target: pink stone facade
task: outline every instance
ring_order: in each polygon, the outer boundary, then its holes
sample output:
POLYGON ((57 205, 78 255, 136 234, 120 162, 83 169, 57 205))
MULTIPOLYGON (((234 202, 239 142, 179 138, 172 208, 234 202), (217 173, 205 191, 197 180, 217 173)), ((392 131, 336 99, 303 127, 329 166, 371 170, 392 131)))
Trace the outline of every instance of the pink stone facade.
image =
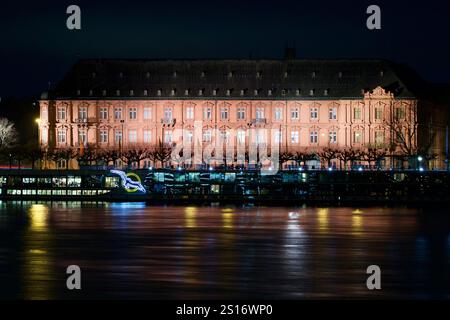
POLYGON ((415 120, 417 112, 417 101, 413 99, 397 99, 390 93, 379 87, 369 92, 361 93, 361 99, 338 100, 328 99, 260 99, 191 99, 107 100, 40 100, 40 143, 44 149, 61 148, 79 148, 81 143, 97 148, 131 148, 135 146, 155 146, 159 141, 173 144, 184 137, 175 137, 174 133, 178 128, 193 133, 195 122, 201 123, 203 142, 208 142, 215 129, 221 132, 227 132, 234 145, 244 140, 249 148, 257 139, 268 144, 279 143, 280 150, 306 150, 317 151, 324 147, 350 148, 363 148, 374 145, 385 147, 390 144, 391 136, 388 123, 393 115, 415 120), (268 129, 257 137, 249 135, 250 129, 268 129))

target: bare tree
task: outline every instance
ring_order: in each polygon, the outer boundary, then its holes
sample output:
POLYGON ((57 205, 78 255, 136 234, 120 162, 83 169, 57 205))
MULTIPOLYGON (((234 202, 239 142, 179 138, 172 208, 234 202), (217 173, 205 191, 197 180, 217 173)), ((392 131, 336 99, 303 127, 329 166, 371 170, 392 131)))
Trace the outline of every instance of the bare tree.
MULTIPOLYGON (((367 151, 365 153, 365 160, 368 162, 369 166, 370 166, 372 162, 374 162, 376 166, 379 162, 381 160, 387 155, 387 150, 385 149, 373 147, 368 147, 367 151)), ((377 169, 379 169, 379 166, 377 166, 377 169)))
POLYGON ((0 118, 0 150, 4 150, 13 146, 17 143, 18 137, 17 131, 16 131, 14 123, 10 121, 6 118, 0 118))
POLYGON ((338 157, 339 152, 337 149, 328 147, 326 147, 319 152, 317 154, 322 161, 326 161, 328 167, 331 167, 331 160, 339 158, 338 157))
POLYGON ((158 160, 161 164, 161 167, 164 168, 165 163, 171 159, 172 147, 166 144, 163 144, 160 139, 157 145, 150 150, 149 150, 147 158, 151 159, 155 164, 158 160))
POLYGON ((134 163, 138 163, 138 170, 140 167, 140 162, 145 159, 149 158, 149 151, 147 148, 143 147, 136 146, 135 148, 129 148, 123 151, 122 154, 122 158, 128 167, 132 167, 130 166, 134 163))
POLYGON ((73 149, 69 148, 66 148, 62 149, 54 149, 50 156, 53 161, 65 160, 66 162, 66 169, 69 169, 69 161, 75 157, 76 155, 73 149))

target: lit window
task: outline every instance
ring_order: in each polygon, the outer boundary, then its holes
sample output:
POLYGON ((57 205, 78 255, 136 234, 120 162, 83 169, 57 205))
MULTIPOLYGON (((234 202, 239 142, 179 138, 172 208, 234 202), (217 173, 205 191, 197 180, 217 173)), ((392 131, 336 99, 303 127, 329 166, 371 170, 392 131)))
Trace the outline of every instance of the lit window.
POLYGON ((395 109, 395 116, 396 120, 400 120, 405 119, 405 112, 404 108, 400 107, 395 109))
POLYGON ((310 143, 313 144, 317 144, 318 142, 318 133, 317 131, 314 131, 310 132, 310 143))
POLYGON ((122 108, 118 107, 116 107, 114 111, 114 116, 116 120, 121 119, 122 119, 122 108))
POLYGON ((264 107, 257 107, 256 110, 256 119, 264 119, 264 107))
POLYGON ((135 130, 130 130, 129 133, 129 138, 128 136, 129 143, 137 143, 137 131, 135 130))
POLYGON ((172 121, 172 108, 170 107, 166 107, 164 110, 164 117, 165 121, 172 121))
POLYGON ((358 144, 362 142, 362 133, 359 131, 355 131, 353 135, 353 142, 356 144, 358 144))
POLYGON ((238 144, 243 145, 241 144, 245 144, 245 140, 246 132, 242 130, 238 130, 240 131, 237 131, 237 140, 238 144))
POLYGON ((144 143, 151 143, 151 130, 144 130, 143 133, 143 137, 144 143))
POLYGON ((151 109, 150 107, 144 107, 143 113, 143 117, 146 121, 147 120, 152 118, 152 114, 151 109))
POLYGON ((167 143, 171 143, 172 141, 172 131, 170 130, 166 130, 164 133, 164 142, 167 143))
POLYGON ((282 120, 283 116, 283 111, 281 107, 276 107, 275 110, 275 120, 282 120))
POLYGON ((291 134, 291 143, 297 144, 298 142, 299 144, 299 132, 297 131, 292 131, 291 134))
POLYGON ((211 142, 212 136, 211 130, 205 130, 203 134, 203 141, 206 142, 211 142))
POLYGON ((245 107, 238 107, 237 112, 237 119, 240 120, 244 120, 245 118, 245 107))
POLYGON ((58 109, 57 116, 58 120, 65 120, 66 118, 66 107, 58 107, 58 109))
POLYGON ((82 130, 78 132, 78 140, 79 144, 81 144, 85 145, 87 142, 87 135, 85 130, 82 130))
POLYGON ((377 120, 381 120, 383 115, 383 111, 381 107, 376 107, 375 110, 375 119, 377 120))
POLYGON ((117 144, 121 144, 122 142, 122 131, 117 131, 119 130, 115 131, 115 143, 117 144))
POLYGON ((188 106, 186 109, 186 119, 194 119, 194 107, 192 106, 188 106))
POLYGON ((78 113, 78 117, 79 119, 83 119, 83 120, 87 119, 87 107, 79 107, 78 113))
POLYGON ((108 132, 105 130, 101 130, 100 133, 100 142, 103 143, 107 143, 108 141, 108 132))
POLYGON ((276 131, 278 132, 274 132, 274 143, 278 144, 282 143, 282 132, 280 131, 276 131))
POLYGON ((58 143, 66 143, 66 130, 64 129, 59 129, 58 132, 57 139, 58 143))
POLYGON ((384 132, 382 131, 376 131, 375 134, 375 143, 378 145, 384 144, 385 137, 384 136, 384 132))
POLYGON ((337 142, 337 132, 333 131, 332 130, 329 134, 330 143, 332 144, 336 144, 337 142))
POLYGON ((212 116, 212 111, 211 107, 204 107, 203 112, 203 118, 206 120, 211 120, 212 116))

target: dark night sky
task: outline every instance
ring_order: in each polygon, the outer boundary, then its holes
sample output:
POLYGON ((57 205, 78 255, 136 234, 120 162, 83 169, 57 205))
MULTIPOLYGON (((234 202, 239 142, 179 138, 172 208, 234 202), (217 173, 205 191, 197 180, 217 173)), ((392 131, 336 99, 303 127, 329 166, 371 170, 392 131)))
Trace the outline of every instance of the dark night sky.
POLYGON ((248 58, 251 52, 253 58, 282 58, 283 49, 287 41, 295 43, 298 58, 384 58, 408 64, 428 80, 450 83, 450 1, 427 0, 416 4, 410 1, 324 1, 320 0, 302 1, 233 1, 132 1, 44 1, 16 1, 0 4, 0 97, 24 97, 37 94, 47 89, 49 81, 54 84, 78 58, 248 58), (365 25, 367 16, 366 9, 369 4, 379 4, 382 10, 382 31, 369 31, 365 25), (82 31, 69 31, 66 27, 66 7, 71 4, 80 5, 82 13, 82 31))

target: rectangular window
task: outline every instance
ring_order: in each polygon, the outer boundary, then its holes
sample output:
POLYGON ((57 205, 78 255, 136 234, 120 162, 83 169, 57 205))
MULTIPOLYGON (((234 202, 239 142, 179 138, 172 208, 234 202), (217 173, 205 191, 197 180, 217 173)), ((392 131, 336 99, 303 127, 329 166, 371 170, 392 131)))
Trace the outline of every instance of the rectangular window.
POLYGON ((355 109, 354 107, 354 119, 356 120, 360 120, 361 118, 361 109, 360 107, 356 107, 355 109))
POLYGON ((400 120, 405 119, 405 112, 404 108, 400 107, 395 109, 395 116, 396 120, 400 120))
POLYGON ((203 119, 206 120, 211 120, 212 116, 212 112, 211 107, 204 107, 203 112, 203 119))
POLYGON ((318 133, 317 131, 314 131, 310 132, 310 143, 313 144, 317 144, 318 142, 318 133))
POLYGON ((359 131, 355 131, 353 137, 353 142, 357 144, 358 144, 362 142, 362 133, 359 131))
POLYGON ((58 120, 65 120, 66 118, 66 107, 58 107, 58 109, 57 116, 58 120))
POLYGON ((150 107, 144 107, 143 114, 144 121, 145 120, 147 120, 152 118, 152 114, 151 109, 150 107))
POLYGON ((318 118, 318 108, 316 107, 311 107, 310 110, 310 119, 313 120, 317 120, 318 118))
POLYGON ((78 140, 79 144, 81 144, 85 145, 87 142, 87 136, 86 131, 83 130, 78 132, 78 140))
POLYGON ((275 110, 275 120, 282 120, 283 116, 283 111, 281 107, 276 107, 275 110))
POLYGON ((100 119, 102 120, 106 120, 108 117, 108 109, 105 107, 101 107, 100 110, 100 119))
POLYGON ((298 120, 299 118, 299 108, 297 107, 295 107, 291 109, 291 120, 298 120))
POLYGON ((246 132, 242 130, 238 130, 240 131, 237 131, 237 140, 238 144, 242 145, 245 144, 245 140, 246 132))
POLYGON ((274 143, 277 144, 281 144, 282 142, 282 132, 280 131, 276 131, 278 132, 274 132, 274 143))
POLYGON ((337 142, 337 132, 333 131, 329 132, 329 142, 332 144, 336 144, 337 142))
POLYGON ((221 107, 221 119, 223 120, 227 120, 228 118, 228 109, 227 107, 223 107, 222 109, 221 107))
POLYGON ((58 143, 66 143, 66 130, 62 129, 59 129, 58 132, 57 139, 58 143))
POLYGON ((41 121, 45 122, 48 121, 48 112, 47 107, 42 107, 41 116, 41 121))
POLYGON ((375 110, 375 119, 377 120, 381 120, 382 118, 382 116, 383 112, 381 107, 376 107, 375 110))
POLYGON ((129 143, 137 143, 137 130, 129 130, 129 138, 128 136, 129 143))
POLYGON ((129 116, 130 120, 136 120, 137 118, 137 108, 135 107, 131 108, 129 110, 129 116))
POLYGON ((185 136, 184 138, 187 143, 192 143, 193 141, 193 132, 188 130, 189 131, 185 131, 185 136))
POLYGON ((151 130, 144 130, 143 133, 143 137, 144 143, 151 143, 151 130))
POLYGON ((115 143, 118 144, 122 144, 122 131, 115 131, 115 143))
POLYGON ((164 143, 172 143, 172 131, 170 130, 166 130, 164 133, 164 143))
POLYGON ((259 144, 264 144, 266 141, 266 134, 265 130, 261 130, 263 129, 259 130, 256 130, 256 143, 259 144))
POLYGON ((376 131, 375 134, 375 143, 378 145, 384 144, 384 132, 382 131, 376 131))
POLYGON ((206 142, 211 142, 212 137, 211 130, 205 130, 203 134, 203 141, 206 142))
POLYGON ((122 119, 122 109, 121 107, 117 107, 116 109, 115 107, 114 114, 114 118, 117 120, 122 119))
POLYGON ((295 144, 299 143, 299 132, 297 131, 292 131, 291 134, 291 143, 295 144))
POLYGON ((83 119, 83 120, 87 119, 87 107, 79 107, 78 112, 78 117, 79 119, 83 119))
POLYGON ((164 110, 164 120, 167 121, 172 121, 172 108, 170 107, 166 107, 164 110))
POLYGON ((245 107, 238 107, 237 112, 237 119, 240 120, 244 120, 245 118, 245 107))
POLYGON ((333 107, 329 108, 329 119, 332 120, 336 120, 337 118, 337 109, 336 107, 333 107))
POLYGON ((41 133, 41 140, 42 144, 47 144, 48 142, 48 133, 47 128, 42 128, 41 133))
POLYGON ((106 130, 101 130, 100 133, 100 142, 103 143, 107 143, 108 141, 108 131, 106 130))
POLYGON ((264 107, 257 107, 256 110, 256 119, 263 119, 265 118, 264 113, 264 107))
POLYGON ((193 118, 194 120, 194 107, 190 106, 186 108, 186 119, 192 120, 193 118))

